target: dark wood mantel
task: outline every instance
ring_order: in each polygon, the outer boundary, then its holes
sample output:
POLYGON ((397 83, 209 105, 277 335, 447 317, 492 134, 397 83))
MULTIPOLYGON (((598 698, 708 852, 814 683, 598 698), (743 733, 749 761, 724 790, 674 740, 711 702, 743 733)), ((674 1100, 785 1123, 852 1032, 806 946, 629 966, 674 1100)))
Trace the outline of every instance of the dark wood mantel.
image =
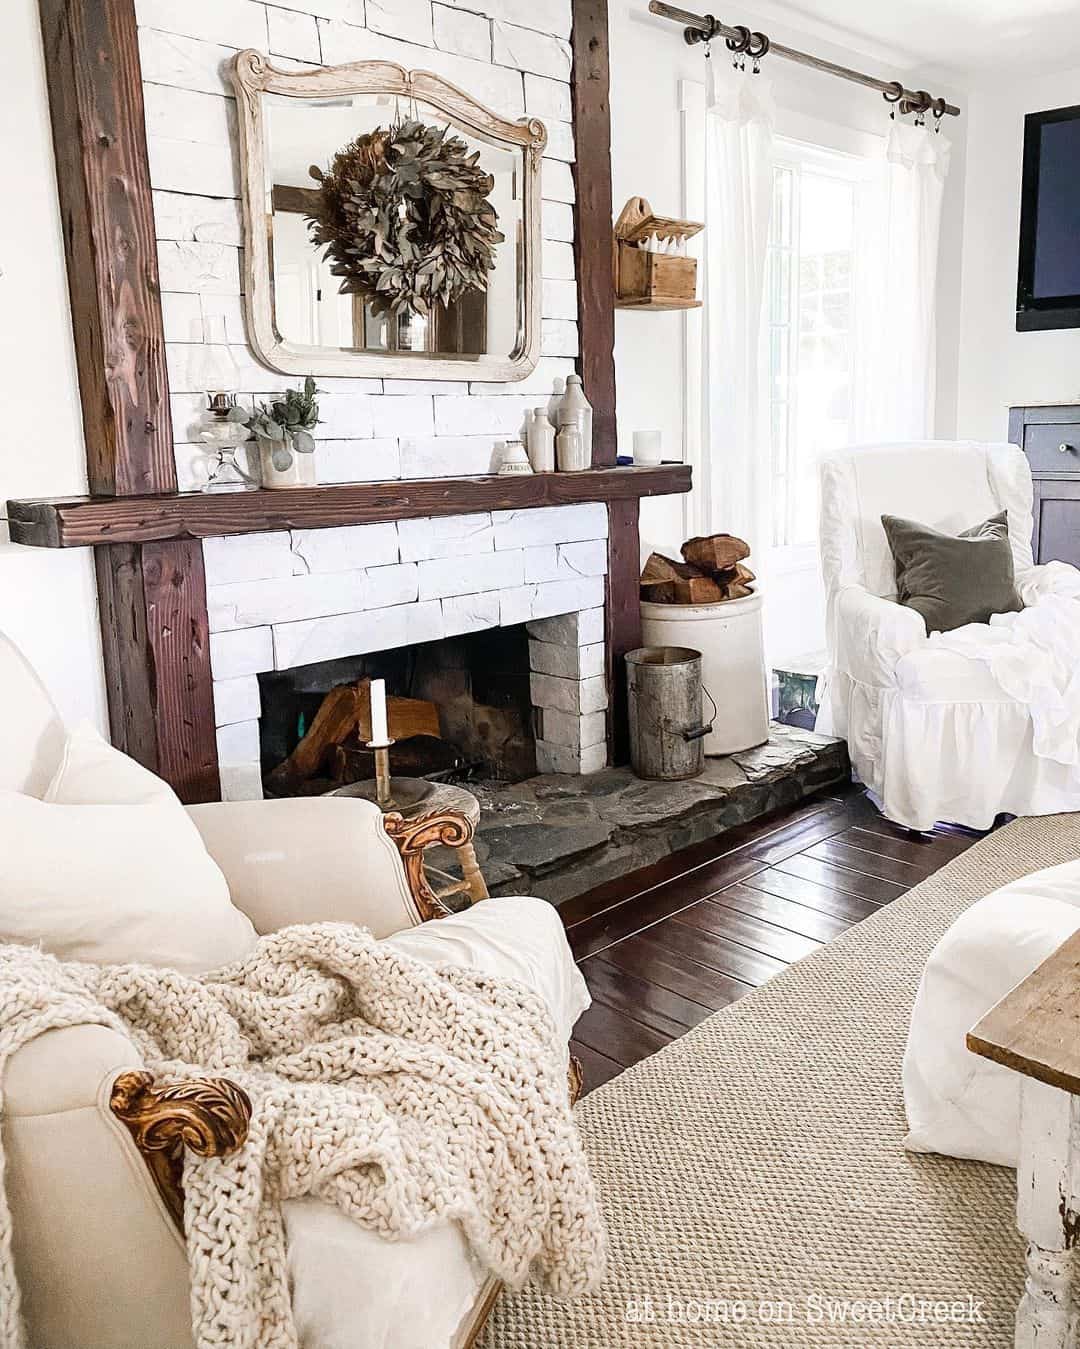
POLYGON ((678 463, 651 467, 598 468, 575 473, 423 479, 228 493, 167 493, 121 496, 95 496, 9 501, 8 510, 12 542, 54 548, 155 542, 265 531, 342 526, 406 519, 590 502, 634 502, 643 497, 686 493, 691 485, 691 468, 678 463))

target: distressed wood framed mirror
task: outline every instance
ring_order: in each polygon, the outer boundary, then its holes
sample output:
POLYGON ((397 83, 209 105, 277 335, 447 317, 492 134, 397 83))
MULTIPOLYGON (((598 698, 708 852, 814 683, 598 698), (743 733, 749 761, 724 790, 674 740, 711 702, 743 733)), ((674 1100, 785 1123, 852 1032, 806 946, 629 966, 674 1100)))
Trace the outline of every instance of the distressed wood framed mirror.
POLYGON ((547 131, 538 119, 508 121, 434 74, 379 60, 298 72, 276 69, 262 53, 247 49, 236 56, 232 74, 238 100, 245 228, 244 295, 249 342, 265 365, 288 375, 505 382, 526 378, 539 360, 541 331, 541 162, 547 131))

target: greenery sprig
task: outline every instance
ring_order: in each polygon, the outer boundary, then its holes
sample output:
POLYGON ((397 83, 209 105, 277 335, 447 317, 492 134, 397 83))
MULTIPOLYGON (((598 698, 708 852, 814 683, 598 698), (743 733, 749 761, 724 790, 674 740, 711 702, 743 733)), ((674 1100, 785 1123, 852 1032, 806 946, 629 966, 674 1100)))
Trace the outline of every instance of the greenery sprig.
POLYGON ((319 407, 316 396, 319 392, 311 376, 305 379, 303 390, 288 390, 283 399, 260 403, 256 409, 244 418, 256 437, 271 443, 271 457, 274 468, 280 472, 288 471, 293 461, 293 451, 303 454, 312 454, 316 448, 315 441, 310 432, 319 423, 319 407))
POLYGON ((488 274, 495 266, 495 246, 504 240, 490 196, 495 179, 478 166, 479 154, 446 127, 438 128, 410 118, 356 138, 335 155, 327 171, 313 165, 309 172, 319 184, 319 205, 307 219, 313 244, 325 247, 332 274, 341 278, 340 292, 360 295, 377 316, 414 311, 425 316, 437 305, 449 305, 469 290, 487 291, 488 274))

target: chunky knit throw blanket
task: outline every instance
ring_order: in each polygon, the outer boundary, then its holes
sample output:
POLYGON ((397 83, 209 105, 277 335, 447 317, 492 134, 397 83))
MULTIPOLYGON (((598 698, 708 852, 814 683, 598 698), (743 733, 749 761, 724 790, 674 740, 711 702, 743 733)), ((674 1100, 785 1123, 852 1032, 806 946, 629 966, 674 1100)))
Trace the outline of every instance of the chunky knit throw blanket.
MULTIPOLYGON (((186 1158, 184 1179, 193 1333, 199 1349, 290 1349, 298 1343, 290 1308, 282 1200, 315 1195, 389 1240, 408 1239, 439 1223, 457 1222, 486 1268, 513 1285, 523 1282, 535 1261, 557 1294, 570 1296, 595 1286, 603 1273, 604 1237, 593 1187, 568 1102, 564 1061, 543 999, 516 983, 452 965, 432 968, 378 944, 366 930, 343 923, 291 927, 262 938, 247 959, 198 978, 139 965, 101 966, 60 962, 32 948, 0 945, 0 1073, 17 1047, 49 1028, 94 1023, 113 1027, 133 1038, 150 1072, 167 1081, 208 1074, 225 1075, 249 1092, 254 1109, 247 1143, 225 1159, 186 1158)), ((0 1349, 24 1349, 11 1252, 11 1217, 4 1198, 0 1151, 0 1349)))

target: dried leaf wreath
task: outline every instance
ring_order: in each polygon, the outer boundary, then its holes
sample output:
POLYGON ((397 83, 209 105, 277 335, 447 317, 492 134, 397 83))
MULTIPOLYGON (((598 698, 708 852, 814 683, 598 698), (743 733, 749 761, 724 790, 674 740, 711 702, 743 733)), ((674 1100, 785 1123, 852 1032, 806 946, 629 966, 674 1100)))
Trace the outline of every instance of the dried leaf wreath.
POLYGON ((361 136, 336 153, 326 173, 314 165, 309 172, 320 185, 318 208, 307 217, 313 244, 325 247, 332 273, 342 278, 340 292, 361 295, 377 315, 415 311, 426 316, 436 304, 448 305, 469 290, 487 290, 488 274, 495 266, 495 246, 505 238, 497 228, 498 216, 489 199, 495 179, 478 167, 479 152, 470 153, 466 142, 444 129, 406 118, 361 136))

